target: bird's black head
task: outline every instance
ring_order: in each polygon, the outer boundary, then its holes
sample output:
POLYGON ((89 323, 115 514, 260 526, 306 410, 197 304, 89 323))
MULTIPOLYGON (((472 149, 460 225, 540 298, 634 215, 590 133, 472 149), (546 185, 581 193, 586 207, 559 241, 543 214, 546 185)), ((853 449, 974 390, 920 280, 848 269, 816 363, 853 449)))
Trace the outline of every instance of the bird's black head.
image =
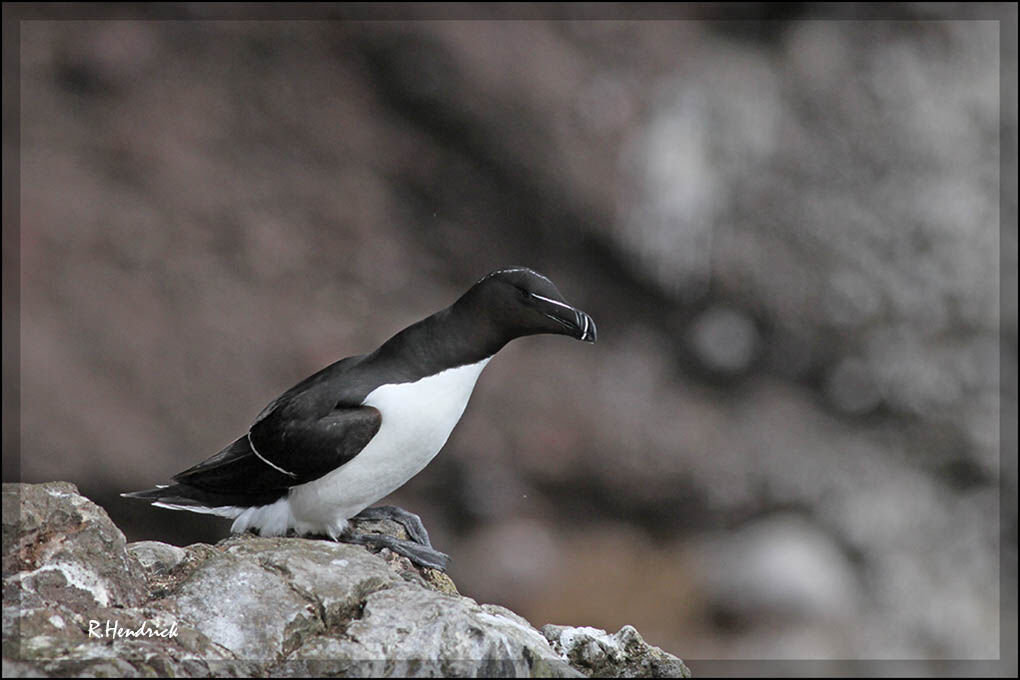
POLYGON ((470 307, 481 313, 506 335, 506 341, 521 336, 547 333, 567 335, 588 342, 596 342, 596 325, 589 315, 567 303, 555 285, 546 277, 526 267, 512 267, 492 272, 478 281, 456 304, 470 307))

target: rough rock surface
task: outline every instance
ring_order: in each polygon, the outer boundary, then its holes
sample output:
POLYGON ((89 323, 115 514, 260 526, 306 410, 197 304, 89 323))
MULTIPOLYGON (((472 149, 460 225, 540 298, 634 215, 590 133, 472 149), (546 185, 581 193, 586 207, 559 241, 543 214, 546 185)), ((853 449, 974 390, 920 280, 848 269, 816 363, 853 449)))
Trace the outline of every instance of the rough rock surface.
MULTIPOLYGON (((515 613, 459 595, 450 578, 384 551, 375 555, 363 547, 311 539, 234 537, 213 545, 197 544, 182 548, 151 541, 128 544, 102 508, 83 497, 71 483, 3 485, 3 676, 55 675, 104 676, 170 675, 175 676, 527 676, 560 677, 609 676, 640 677, 690 675, 681 660, 646 644, 630 625, 613 636, 597 629, 547 626, 540 632, 515 613), (124 632, 142 630, 142 636, 130 637, 124 632)), ((379 523, 369 529, 398 533, 394 527, 379 523)))
POLYGON ((548 624, 542 628, 542 632, 556 652, 567 659, 571 665, 590 675, 602 677, 690 677, 690 672, 680 659, 646 643, 634 627, 627 625, 612 636, 603 630, 589 627, 573 627, 548 624))

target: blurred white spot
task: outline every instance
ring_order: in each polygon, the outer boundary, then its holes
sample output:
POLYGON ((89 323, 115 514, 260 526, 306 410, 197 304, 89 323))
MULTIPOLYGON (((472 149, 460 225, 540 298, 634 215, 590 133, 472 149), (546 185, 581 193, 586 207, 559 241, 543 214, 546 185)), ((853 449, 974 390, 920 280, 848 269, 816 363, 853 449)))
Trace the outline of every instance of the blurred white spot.
POLYGON ((708 548, 704 574, 709 596, 719 605, 753 619, 766 615, 793 618, 819 619, 846 616, 854 611, 858 597, 858 588, 853 571, 845 556, 826 534, 805 520, 792 516, 783 516, 760 521, 733 534, 708 548))
POLYGON ((691 342, 700 360, 706 365, 714 370, 730 373, 737 373, 747 369, 756 354, 758 343, 758 334, 751 320, 739 312, 729 309, 716 307, 708 310, 698 317, 694 324, 691 334, 691 342))
POLYGON ((670 104, 660 108, 646 126, 625 142, 622 164, 635 185, 633 200, 623 206, 621 239, 649 268, 650 277, 672 289, 706 284, 709 272, 711 236, 720 199, 716 192, 725 185, 716 178, 706 140, 708 116, 703 97, 696 91, 683 91, 670 104))

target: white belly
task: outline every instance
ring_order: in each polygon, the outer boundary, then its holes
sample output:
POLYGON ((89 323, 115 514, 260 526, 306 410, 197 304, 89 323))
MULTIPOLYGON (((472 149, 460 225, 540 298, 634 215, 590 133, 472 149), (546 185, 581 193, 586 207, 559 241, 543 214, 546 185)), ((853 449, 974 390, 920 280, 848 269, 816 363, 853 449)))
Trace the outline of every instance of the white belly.
POLYGON ((442 448, 463 413, 478 377, 489 359, 474 364, 450 369, 414 382, 381 386, 368 395, 362 403, 377 408, 383 416, 380 429, 370 442, 354 459, 320 479, 291 488, 288 497, 277 503, 279 513, 288 515, 287 525, 301 532, 337 535, 346 527, 346 520, 398 488, 423 469, 442 448))

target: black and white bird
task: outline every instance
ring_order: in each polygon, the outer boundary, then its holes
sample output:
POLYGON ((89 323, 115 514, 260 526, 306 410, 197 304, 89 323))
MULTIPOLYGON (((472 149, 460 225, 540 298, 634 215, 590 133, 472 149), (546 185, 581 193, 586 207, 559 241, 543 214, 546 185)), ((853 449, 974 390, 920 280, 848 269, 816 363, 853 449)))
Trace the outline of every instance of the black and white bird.
POLYGON ((372 353, 340 359, 294 386, 265 407, 245 434, 212 457, 174 476, 172 484, 122 495, 149 500, 155 506, 217 515, 233 519, 232 532, 256 531, 263 536, 295 534, 328 536, 336 540, 385 546, 425 566, 444 568, 448 557, 432 548, 418 515, 390 506, 368 507, 406 483, 438 454, 462 415, 481 371, 498 351, 514 338, 542 333, 563 334, 588 342, 596 341, 596 327, 590 316, 567 303, 551 280, 526 267, 496 270, 478 281, 452 305, 400 331, 372 353), (391 518, 406 526, 410 541, 377 534, 356 536, 348 530, 349 518, 391 518))

